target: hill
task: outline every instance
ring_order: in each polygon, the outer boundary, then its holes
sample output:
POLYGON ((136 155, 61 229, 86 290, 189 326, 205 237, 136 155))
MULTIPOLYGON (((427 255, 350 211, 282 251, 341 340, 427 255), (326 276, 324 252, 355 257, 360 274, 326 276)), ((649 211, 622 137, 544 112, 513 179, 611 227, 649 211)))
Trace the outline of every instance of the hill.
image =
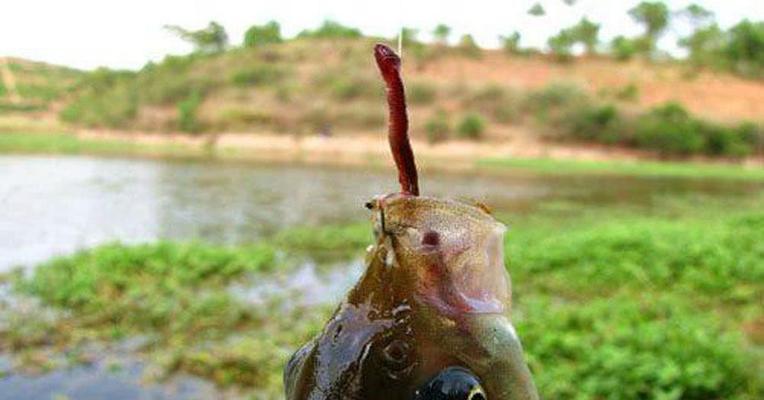
MULTIPOLYGON (((758 127, 764 112, 764 82, 716 72, 699 71, 680 63, 620 62, 606 57, 581 57, 562 63, 544 55, 508 54, 502 51, 414 44, 404 49, 404 72, 411 108, 413 136, 435 142, 456 138, 496 141, 519 140, 543 140, 589 142, 644 148, 668 154, 748 155, 762 150, 764 135, 758 127), (665 134, 666 127, 687 127, 665 134)), ((376 38, 339 39, 296 38, 282 43, 232 49, 221 53, 168 57, 160 63, 149 63, 139 71, 114 71, 102 69, 87 73, 29 63, 11 64, 13 69, 20 71, 27 93, 37 93, 35 107, 47 106, 51 113, 73 126, 147 132, 244 132, 299 135, 343 135, 378 134, 386 128, 386 108, 382 85, 369 51, 376 38)))

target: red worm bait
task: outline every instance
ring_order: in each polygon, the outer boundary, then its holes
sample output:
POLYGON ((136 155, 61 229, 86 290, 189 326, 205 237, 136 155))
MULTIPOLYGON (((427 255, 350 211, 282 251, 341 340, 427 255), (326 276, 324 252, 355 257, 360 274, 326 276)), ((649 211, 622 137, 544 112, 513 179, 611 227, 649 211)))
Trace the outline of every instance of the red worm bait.
POLYGON ((398 170, 402 193, 418 196, 419 192, 417 171, 415 161, 408 134, 408 122, 404 86, 400 75, 401 59, 391 48, 382 44, 377 44, 374 49, 375 58, 379 69, 386 84, 389 113, 389 141, 394 159, 398 170))

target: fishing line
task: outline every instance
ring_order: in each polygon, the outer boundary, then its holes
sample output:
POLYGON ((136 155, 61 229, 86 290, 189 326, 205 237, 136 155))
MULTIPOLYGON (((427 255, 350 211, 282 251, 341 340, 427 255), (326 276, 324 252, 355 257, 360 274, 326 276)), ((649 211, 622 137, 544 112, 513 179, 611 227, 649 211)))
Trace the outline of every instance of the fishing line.
POLYGON ((398 39, 398 54, 400 59, 402 60, 403 58, 403 40, 404 28, 402 24, 399 32, 398 39))

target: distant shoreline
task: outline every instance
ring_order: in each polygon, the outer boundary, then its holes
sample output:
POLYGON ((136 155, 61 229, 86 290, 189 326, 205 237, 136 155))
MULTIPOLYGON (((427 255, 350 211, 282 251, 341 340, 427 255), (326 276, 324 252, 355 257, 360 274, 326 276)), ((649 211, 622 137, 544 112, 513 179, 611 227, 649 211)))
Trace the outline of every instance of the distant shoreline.
MULTIPOLYGON (((369 135, 327 137, 274 134, 228 133, 195 135, 178 133, 158 134, 96 130, 84 130, 76 133, 32 133, 12 132, 0 133, 0 154, 81 154, 142 157, 201 158, 241 161, 380 167, 391 165, 387 141, 384 135, 369 135)), ((696 157, 686 160, 662 161, 648 153, 625 149, 590 146, 564 145, 525 141, 491 142, 451 141, 435 144, 415 140, 413 144, 420 166, 424 169, 469 172, 473 171, 492 172, 512 171, 562 175, 569 174, 616 174, 640 176, 668 176, 710 178, 764 179, 764 159, 754 158, 736 162, 696 157)))

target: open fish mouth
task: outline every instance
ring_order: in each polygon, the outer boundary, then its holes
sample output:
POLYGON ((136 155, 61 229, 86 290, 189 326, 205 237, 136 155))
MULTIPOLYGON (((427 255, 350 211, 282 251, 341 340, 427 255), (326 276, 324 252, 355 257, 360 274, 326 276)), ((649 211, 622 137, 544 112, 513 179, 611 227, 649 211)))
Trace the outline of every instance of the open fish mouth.
POLYGON ((510 294, 508 274, 504 267, 503 239, 506 227, 497 221, 482 207, 458 201, 402 195, 392 195, 377 199, 373 203, 375 231, 379 242, 387 248, 387 257, 395 257, 394 267, 404 269, 401 273, 408 274, 413 278, 416 297, 448 316, 470 313, 503 313, 509 304, 510 294))

